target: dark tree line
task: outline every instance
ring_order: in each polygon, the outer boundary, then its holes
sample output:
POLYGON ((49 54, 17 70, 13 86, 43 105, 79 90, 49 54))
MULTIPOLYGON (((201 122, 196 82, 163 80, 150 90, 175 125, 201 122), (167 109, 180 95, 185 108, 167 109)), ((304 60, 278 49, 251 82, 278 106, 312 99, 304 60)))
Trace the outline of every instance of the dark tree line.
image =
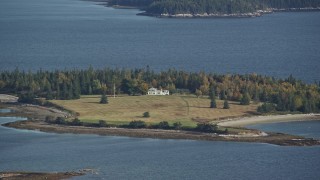
POLYGON ((199 94, 196 96, 210 96, 211 100, 217 99, 238 101, 243 104, 247 104, 251 101, 260 102, 267 102, 276 105, 276 110, 282 111, 318 112, 320 108, 320 91, 319 84, 307 84, 295 79, 291 76, 286 79, 278 79, 271 77, 254 74, 242 75, 236 74, 230 75, 228 74, 224 75, 201 72, 188 72, 171 69, 160 72, 154 72, 148 68, 140 69, 96 69, 90 68, 82 70, 45 71, 41 70, 35 72, 26 72, 18 70, 0 72, 0 93, 8 93, 20 95, 21 99, 27 102, 36 97, 42 97, 48 99, 78 99, 81 95, 100 94, 113 94, 115 89, 116 94, 125 93, 131 95, 145 95, 150 87, 166 89, 170 90, 170 93, 190 93, 199 94))
POLYGON ((320 6, 320 0, 109 0, 109 5, 117 5, 130 6, 143 7, 147 13, 154 14, 182 14, 191 13, 189 14, 218 13, 228 14, 235 13, 243 13, 254 12, 258 10, 264 10, 270 8, 280 9, 301 8, 307 8, 311 7, 315 8, 320 6))
POLYGON ((154 2, 154 0, 106 0, 108 1, 108 5, 110 6, 114 6, 116 5, 120 6, 124 6, 141 7, 146 7, 150 5, 150 4, 154 2))

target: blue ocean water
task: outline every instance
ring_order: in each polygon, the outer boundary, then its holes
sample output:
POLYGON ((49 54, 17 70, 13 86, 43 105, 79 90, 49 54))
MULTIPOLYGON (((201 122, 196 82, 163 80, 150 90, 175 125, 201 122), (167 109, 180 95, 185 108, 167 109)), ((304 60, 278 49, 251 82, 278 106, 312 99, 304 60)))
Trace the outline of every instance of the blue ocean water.
POLYGON ((264 131, 275 132, 279 132, 291 134, 299 135, 312 138, 320 139, 320 135, 319 126, 320 121, 298 121, 294 122, 286 122, 276 123, 260 124, 252 125, 248 126, 248 128, 259 129, 264 131))
MULTIPOLYGON (((160 19, 135 15, 139 11, 107 8, 92 2, 75 0, 0 0, 0 70, 11 70, 17 67, 25 70, 77 68, 87 68, 90 64, 94 67, 125 67, 132 68, 149 66, 157 71, 173 68, 189 71, 203 71, 221 73, 257 73, 281 77, 294 76, 307 82, 312 82, 320 79, 318 71, 320 64, 319 58, 320 30, 320 12, 286 13, 276 13, 257 18, 233 19, 160 19)), ((35 131, 19 130, 0 127, 0 171, 69 171, 87 168, 97 169, 99 174, 73 178, 76 179, 146 179, 292 179, 319 179, 320 147, 282 147, 268 144, 223 142, 213 142, 182 140, 164 140, 121 137, 44 133, 35 131)), ((315 123, 309 128, 287 124, 269 128, 276 130, 281 126, 284 132, 293 128, 292 134, 302 132, 310 136, 316 136, 320 123, 315 123)), ((0 117, 0 123, 17 120, 17 118, 0 117)))
MULTIPOLYGON (((24 130, 18 130, 0 126, 0 171, 69 171, 87 168, 96 169, 98 174, 92 174, 82 177, 77 177, 73 179, 190 179, 260 179, 264 180, 275 179, 318 179, 320 175, 319 167, 320 161, 320 147, 284 147, 273 145, 257 143, 215 142, 184 140, 167 140, 90 135, 58 134, 24 130)), ((18 120, 19 118, 0 117, 0 123, 18 120)), ((316 129, 302 129, 309 134, 318 133, 316 129)), ((280 125, 284 129, 291 129, 290 124, 280 125)), ((320 129, 320 121, 312 125, 320 129)))
POLYGON ((0 70, 11 70, 17 67, 25 70, 77 68, 86 68, 90 65, 100 68, 105 67, 116 67, 139 68, 149 66, 155 70, 165 70, 173 68, 189 71, 203 71, 217 73, 254 73, 270 75, 283 78, 292 74, 299 79, 309 82, 319 81, 320 57, 319 47, 320 43, 320 12, 275 13, 258 18, 228 19, 163 19, 141 16, 136 16, 139 10, 118 9, 108 8, 89 1, 71 0, 0 0, 0 70))

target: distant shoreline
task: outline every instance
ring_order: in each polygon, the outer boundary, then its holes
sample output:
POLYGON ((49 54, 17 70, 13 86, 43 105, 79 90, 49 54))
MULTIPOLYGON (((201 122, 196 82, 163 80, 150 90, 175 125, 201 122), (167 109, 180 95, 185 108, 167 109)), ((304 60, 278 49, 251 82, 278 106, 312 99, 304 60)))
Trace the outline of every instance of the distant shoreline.
MULTIPOLYGON (((161 14, 149 13, 145 11, 137 14, 136 15, 153 17, 162 18, 243 18, 260 17, 264 15, 265 14, 269 14, 279 12, 305 12, 320 11, 320 7, 307 7, 305 8, 286 8, 282 9, 274 8, 270 8, 263 10, 256 10, 255 12, 239 13, 226 14, 222 13, 213 13, 193 14, 189 13, 171 14, 161 14)), ((100 5, 117 9, 138 9, 142 11, 146 7, 132 6, 114 5, 110 5, 108 4, 108 0, 86 0, 96 2, 100 5)))
POLYGON ((203 13, 205 14, 192 14, 188 13, 180 14, 156 14, 144 12, 136 14, 139 15, 148 16, 160 18, 245 18, 260 17, 266 14, 269 14, 279 12, 305 12, 320 11, 320 7, 316 7, 318 8, 299 8, 279 9, 273 9, 263 10, 259 10, 255 12, 244 13, 224 14, 219 13, 211 14, 203 13))
MULTIPOLYGON (((34 130, 38 131, 56 133, 88 134, 104 135, 109 136, 122 136, 142 138, 169 139, 178 139, 212 141, 221 141, 244 142, 266 143, 284 146, 309 146, 320 145, 320 141, 310 138, 306 138, 299 136, 291 135, 280 133, 263 132, 258 130, 241 128, 244 130, 239 129, 243 133, 235 134, 225 134, 205 133, 189 131, 179 130, 144 129, 111 128, 88 127, 80 126, 73 126, 50 124, 44 122, 44 117, 49 113, 53 113, 57 116, 62 116, 66 114, 64 112, 54 111, 49 108, 44 108, 40 106, 28 107, 30 106, 15 106, 13 107, 2 105, 4 107, 17 110, 19 116, 26 116, 34 120, 19 121, 3 124, 3 126, 20 129, 34 130)), ((15 116, 15 113, 6 113, 6 116, 15 116)))
POLYGON ((77 176, 84 176, 87 170, 81 170, 78 172, 8 172, 10 171, 4 172, 0 172, 0 179, 7 180, 15 180, 20 179, 29 180, 40 179, 53 180, 68 179, 77 176))
MULTIPOLYGON (((269 14, 279 12, 305 12, 320 11, 320 7, 315 8, 309 7, 307 8, 291 8, 283 9, 271 8, 264 10, 258 10, 254 12, 242 13, 222 14, 224 13, 213 13, 193 14, 189 13, 171 14, 161 14, 149 13, 145 11, 137 14, 136 15, 153 17, 162 18, 245 18, 260 17, 266 14, 269 14)), ((110 7, 117 9, 138 9, 142 10, 143 8, 142 7, 132 6, 128 6, 114 5, 112 6, 108 5, 107 1, 91 0, 87 0, 89 1, 100 2, 103 6, 110 7)))

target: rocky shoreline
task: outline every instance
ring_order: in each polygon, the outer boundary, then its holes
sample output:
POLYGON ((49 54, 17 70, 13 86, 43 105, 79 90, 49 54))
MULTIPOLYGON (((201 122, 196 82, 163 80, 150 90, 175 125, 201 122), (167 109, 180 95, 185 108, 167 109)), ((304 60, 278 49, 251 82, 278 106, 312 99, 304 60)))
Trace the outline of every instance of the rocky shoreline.
POLYGON ((22 180, 20 179, 27 180, 57 180, 68 179, 77 176, 82 176, 86 174, 87 173, 83 172, 79 171, 80 172, 50 172, 46 173, 42 172, 0 172, 0 179, 7 180, 22 180))
POLYGON ((84 134, 92 134, 110 136, 123 136, 141 138, 169 139, 181 139, 192 140, 215 141, 245 142, 266 143, 273 144, 283 146, 309 146, 320 145, 320 141, 310 138, 306 138, 298 136, 285 134, 281 133, 261 132, 256 130, 252 130, 246 133, 241 134, 237 134, 221 135, 213 133, 204 133, 188 131, 178 130, 140 129, 112 128, 82 127, 84 126, 69 126, 63 125, 49 124, 43 121, 35 120, 27 120, 23 121, 19 121, 3 124, 3 126, 20 129, 34 130, 38 131, 54 133, 61 133, 84 134))
MULTIPOLYGON (((137 14, 137 15, 154 17, 161 18, 241 18, 260 17, 264 15, 264 14, 268 14, 276 12, 301 12, 316 11, 320 11, 320 7, 315 7, 317 8, 311 7, 308 7, 304 8, 283 8, 285 9, 270 8, 263 10, 258 10, 254 12, 242 13, 234 13, 230 14, 218 13, 213 13, 193 14, 189 13, 171 14, 164 14, 166 13, 161 14, 157 14, 145 12, 146 11, 137 14)), ((142 10, 146 7, 132 6, 111 5, 108 4, 108 0, 86 0, 96 2, 100 5, 106 6, 107 7, 111 7, 117 9, 138 9, 142 10)))
MULTIPOLYGON (((123 136, 141 138, 170 139, 185 139, 192 140, 215 141, 249 142, 262 143, 266 143, 284 146, 309 146, 320 145, 320 141, 315 139, 280 133, 262 132, 258 130, 242 128, 238 128, 238 133, 221 134, 196 132, 195 131, 175 130, 149 129, 136 129, 104 127, 95 127, 75 126, 51 124, 45 122, 45 116, 49 115, 57 117, 66 116, 68 113, 51 108, 21 104, 0 104, 0 108, 6 108, 14 110, 14 112, 1 114, 3 116, 15 116, 28 117, 29 120, 18 121, 2 124, 4 126, 12 128, 32 130, 45 132, 56 133, 90 134, 110 136, 123 136)), ((234 126, 229 128, 235 128, 234 126)))
POLYGON ((258 12, 248 13, 240 13, 226 14, 214 13, 210 14, 206 13, 200 14, 191 14, 187 13, 183 14, 153 14, 145 12, 139 13, 136 15, 148 16, 160 18, 242 18, 255 17, 259 17, 267 13, 273 13, 271 12, 260 12, 256 11, 258 12))
POLYGON ((221 13, 215 13, 207 14, 209 13, 197 14, 186 13, 182 14, 154 14, 145 12, 139 13, 136 15, 148 16, 160 18, 242 18, 259 17, 263 16, 265 14, 270 14, 276 12, 301 12, 316 11, 320 11, 320 7, 314 8, 310 8, 312 7, 308 8, 296 8, 282 9, 278 9, 272 8, 264 10, 257 10, 256 12, 240 13, 225 14, 221 13))

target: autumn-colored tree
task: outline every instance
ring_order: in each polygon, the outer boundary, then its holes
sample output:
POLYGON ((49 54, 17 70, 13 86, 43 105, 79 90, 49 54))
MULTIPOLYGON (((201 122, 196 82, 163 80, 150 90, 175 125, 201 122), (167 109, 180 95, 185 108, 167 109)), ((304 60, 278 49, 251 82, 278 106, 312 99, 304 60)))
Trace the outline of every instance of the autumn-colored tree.
POLYGON ((198 89, 196 89, 195 94, 197 97, 198 99, 201 95, 202 97, 202 91, 198 89))

